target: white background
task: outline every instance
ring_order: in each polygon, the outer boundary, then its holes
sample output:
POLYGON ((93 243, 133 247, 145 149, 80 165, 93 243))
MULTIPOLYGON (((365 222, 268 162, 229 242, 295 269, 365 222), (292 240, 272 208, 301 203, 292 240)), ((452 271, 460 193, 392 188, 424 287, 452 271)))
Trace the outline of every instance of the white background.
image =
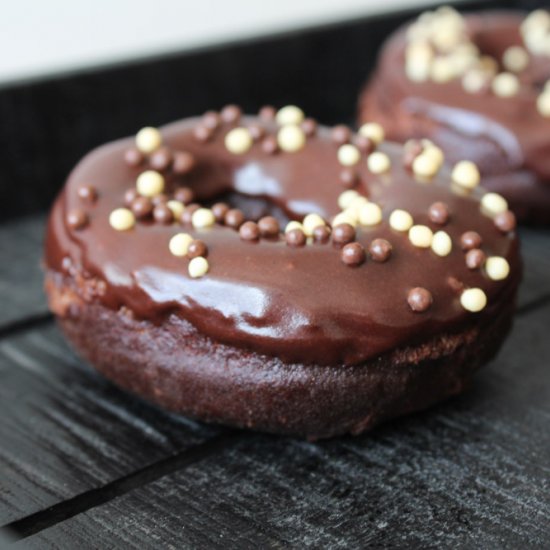
POLYGON ((409 7, 430 4, 428 0, 147 0, 0 0, 0 83, 91 67, 228 41, 284 31, 409 7))

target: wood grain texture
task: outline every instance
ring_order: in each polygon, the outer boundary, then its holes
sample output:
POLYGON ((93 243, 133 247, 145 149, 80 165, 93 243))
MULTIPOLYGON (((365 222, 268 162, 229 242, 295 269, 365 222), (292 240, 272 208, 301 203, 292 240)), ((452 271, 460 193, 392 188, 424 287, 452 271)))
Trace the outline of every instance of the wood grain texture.
POLYGON ((98 547, 163 548, 371 548, 435 547, 440 548, 545 548, 550 542, 550 430, 550 381, 548 374, 550 307, 542 308, 521 317, 499 358, 478 377, 471 391, 434 409, 393 422, 359 438, 343 438, 315 444, 280 438, 244 433, 222 452, 55 526, 25 541, 30 548, 88 547, 92 540, 98 547))

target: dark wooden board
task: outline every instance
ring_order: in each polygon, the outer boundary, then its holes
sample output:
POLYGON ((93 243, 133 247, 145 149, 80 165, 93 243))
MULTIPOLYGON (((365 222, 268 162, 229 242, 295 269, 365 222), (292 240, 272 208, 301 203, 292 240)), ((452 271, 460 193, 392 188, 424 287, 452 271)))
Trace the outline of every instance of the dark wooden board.
POLYGON ((25 541, 32 548, 52 547, 59 548, 86 546, 92 539, 98 547, 165 548, 351 547, 486 548, 546 548, 550 542, 550 379, 548 375, 550 307, 542 307, 520 316, 500 356, 478 376, 470 392, 426 412, 395 421, 359 438, 343 438, 315 444, 255 434, 239 434, 224 448, 202 460, 46 530, 25 541))

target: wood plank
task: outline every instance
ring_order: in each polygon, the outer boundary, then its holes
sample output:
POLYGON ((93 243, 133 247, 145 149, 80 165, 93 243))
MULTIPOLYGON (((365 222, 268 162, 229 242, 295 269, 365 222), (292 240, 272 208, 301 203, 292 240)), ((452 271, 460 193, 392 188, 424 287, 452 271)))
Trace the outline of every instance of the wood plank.
POLYGON ((57 525, 24 541, 28 548, 85 546, 92 541, 99 547, 152 548, 258 548, 309 547, 314 548, 415 547, 544 548, 550 543, 550 438, 550 380, 548 376, 550 306, 529 313, 518 319, 512 335, 499 357, 479 375, 471 391, 433 409, 391 423, 359 438, 343 438, 316 444, 246 433, 222 452, 57 525))
POLYGON ((218 431, 183 418, 163 412, 119 390, 82 363, 69 348, 52 322, 47 326, 1 341, 0 346, 0 449, 0 524, 16 519, 93 488, 99 487, 113 480, 213 437, 218 431))

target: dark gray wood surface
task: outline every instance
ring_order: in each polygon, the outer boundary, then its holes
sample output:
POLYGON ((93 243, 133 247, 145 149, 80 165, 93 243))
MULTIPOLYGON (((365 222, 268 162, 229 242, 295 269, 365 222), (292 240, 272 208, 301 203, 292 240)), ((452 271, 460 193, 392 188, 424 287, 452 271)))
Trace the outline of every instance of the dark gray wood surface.
POLYGON ((550 544, 550 338, 550 231, 524 230, 525 276, 515 328, 498 358, 478 375, 470 391, 431 410, 394 421, 360 437, 346 437, 316 444, 207 426, 161 411, 115 388, 78 359, 63 340, 45 309, 38 265, 43 219, 30 219, 0 227, 0 243, 4 262, 0 269, 0 445, 0 524, 11 526, 22 548, 287 548, 414 548, 548 548, 550 544))

